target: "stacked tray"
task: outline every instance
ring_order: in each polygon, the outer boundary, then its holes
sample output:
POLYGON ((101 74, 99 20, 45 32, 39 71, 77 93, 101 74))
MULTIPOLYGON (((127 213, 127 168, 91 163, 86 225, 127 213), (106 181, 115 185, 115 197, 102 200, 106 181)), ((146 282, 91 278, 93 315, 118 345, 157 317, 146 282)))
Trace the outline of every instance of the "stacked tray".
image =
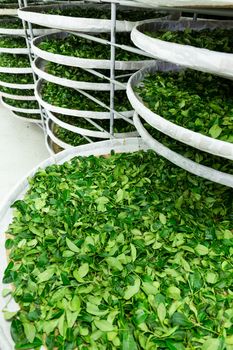
MULTIPOLYGON (((213 78, 213 84, 218 84, 218 80, 222 79, 222 86, 230 86, 233 75, 232 67, 233 59, 231 39, 233 30, 233 22, 229 21, 222 22, 201 20, 196 22, 188 20, 178 21, 152 21, 135 27, 131 34, 132 41, 139 47, 157 58, 163 59, 165 61, 158 61, 134 74, 128 82, 127 91, 128 97, 135 111, 134 121, 139 133, 151 148, 179 166, 195 174, 220 183, 233 187, 233 141, 231 132, 233 125, 230 110, 226 111, 222 102, 227 93, 220 98, 217 93, 210 105, 211 109, 207 112, 204 108, 200 113, 207 118, 216 118, 208 134, 197 127, 192 128, 185 126, 191 122, 187 117, 189 112, 184 110, 185 101, 180 100, 179 107, 176 102, 184 92, 178 80, 196 71, 202 80, 197 91, 195 90, 198 85, 194 78, 193 83, 190 79, 191 88, 187 87, 187 95, 194 96, 193 104, 195 104, 195 98, 204 99, 208 94, 208 90, 200 92, 204 84, 202 79, 206 79, 206 90, 212 86, 207 82, 213 78), (190 152, 200 151, 200 156, 204 159, 208 158, 208 166, 187 158, 171 149, 178 141, 179 149, 190 146, 190 152), (174 88, 178 90, 174 98, 168 84, 167 91, 171 94, 169 107, 161 93, 161 85, 169 81, 169 77, 174 77, 174 88), (165 146, 155 138, 155 134, 158 138, 158 132, 171 138, 170 147, 165 146), (210 165, 217 162, 217 156, 220 163, 226 166, 222 172, 220 166, 217 170, 210 165), (153 80, 156 87, 147 94, 146 90, 153 80), (187 113, 186 122, 182 124, 182 113, 187 113), (223 133, 229 133, 229 137, 222 138, 223 133), (208 40, 208 33, 211 34, 213 39, 208 40), (222 48, 222 52, 216 50, 222 48), (151 101, 155 101, 154 107, 151 101), (178 117, 172 117, 172 113, 178 117)), ((202 123, 197 116, 194 124, 202 123)), ((227 104, 232 104, 229 95, 227 104)))
MULTIPOLYGON (((61 5, 52 5, 23 8, 19 10, 19 17, 36 25, 40 25, 58 29, 60 32, 43 35, 34 39, 32 43, 32 50, 37 57, 32 66, 35 73, 40 78, 36 86, 36 97, 39 103, 45 110, 48 118, 47 125, 47 133, 52 141, 63 149, 89 142, 94 142, 111 138, 110 131, 110 70, 111 66, 109 45, 111 26, 111 13, 109 5, 91 4, 63 4, 61 5), (75 103, 74 96, 80 101, 80 105, 75 103), (57 92, 53 95, 52 90, 57 92)), ((141 56, 137 53, 130 53, 117 48, 117 52, 115 65, 116 75, 120 80, 120 84, 115 85, 117 103, 115 117, 114 137, 118 138, 127 137, 134 137, 138 134, 132 123, 133 112, 128 102, 124 92, 128 78, 135 71, 151 63, 151 55, 141 56), (117 119, 123 119, 118 124, 117 119), (122 50, 122 54, 117 53, 122 50)), ((116 28, 118 41, 118 31, 121 40, 120 44, 132 46, 128 33, 138 23, 146 19, 158 16, 156 11, 122 7, 117 10, 117 23, 116 28), (128 39, 121 41, 126 35, 128 39), (126 21, 126 17, 131 19, 126 21)), ((164 16, 165 12, 159 15, 164 16)))
MULTIPOLYGON (((28 57, 28 51, 26 46, 26 42, 24 36, 8 33, 0 37, 0 91, 2 103, 4 106, 13 112, 15 116, 24 120, 36 123, 40 122, 40 110, 34 94, 34 85, 32 71, 28 57)), ((11 24, 14 22, 12 19, 11 24)))
MULTIPOLYGON (((18 2, 13 1, 8 3, 3 2, 2 6, 6 7, 0 9, 0 36, 1 34, 0 43, 0 92, 2 104, 7 108, 12 111, 17 118, 34 123, 40 122, 40 110, 34 94, 34 82, 28 56, 28 51, 25 38, 25 31, 21 20, 17 16, 18 2)), ((41 35, 51 32, 51 30, 40 28, 36 28, 34 31, 34 35, 41 35)))

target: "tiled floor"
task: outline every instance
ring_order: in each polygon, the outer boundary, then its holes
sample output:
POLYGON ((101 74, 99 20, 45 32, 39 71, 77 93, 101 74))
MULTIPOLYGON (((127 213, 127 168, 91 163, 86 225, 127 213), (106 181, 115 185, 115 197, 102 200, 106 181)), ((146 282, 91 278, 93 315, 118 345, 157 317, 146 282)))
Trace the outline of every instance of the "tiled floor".
POLYGON ((19 181, 34 167, 49 156, 49 154, 45 146, 44 139, 44 135, 42 129, 36 125, 24 122, 14 117, 12 113, 0 105, 0 185, 0 206, 4 199, 4 198, 14 186, 19 181))

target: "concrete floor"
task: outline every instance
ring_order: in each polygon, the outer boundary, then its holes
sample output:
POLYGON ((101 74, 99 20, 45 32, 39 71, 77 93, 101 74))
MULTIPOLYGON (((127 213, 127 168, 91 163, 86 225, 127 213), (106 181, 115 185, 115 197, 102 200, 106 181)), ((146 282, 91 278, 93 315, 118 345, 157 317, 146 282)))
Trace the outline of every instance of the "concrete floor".
POLYGON ((18 181, 19 181, 34 167, 39 163, 50 156, 45 146, 44 135, 41 128, 34 124, 27 123, 16 118, 14 116, 11 112, 0 105, 0 180, 0 206, 4 199, 18 181))

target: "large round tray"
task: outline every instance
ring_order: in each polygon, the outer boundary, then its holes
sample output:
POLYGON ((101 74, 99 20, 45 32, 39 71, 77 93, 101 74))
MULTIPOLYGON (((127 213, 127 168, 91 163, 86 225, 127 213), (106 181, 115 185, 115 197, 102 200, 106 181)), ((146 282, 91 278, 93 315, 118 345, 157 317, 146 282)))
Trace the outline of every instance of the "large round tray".
POLYGON ((17 74, 28 74, 33 72, 31 67, 20 68, 18 67, 1 67, 0 65, 0 73, 4 73, 17 74))
MULTIPOLYGON (((109 91, 111 86, 110 83, 95 83, 91 82, 77 81, 65 78, 58 77, 46 72, 46 61, 38 57, 32 64, 33 71, 41 78, 47 81, 60 85, 77 89, 89 90, 100 91, 109 91)), ((115 85, 115 90, 126 90, 126 86, 125 88, 120 85, 115 85)))
MULTIPOLYGON (((87 9, 94 9, 96 8, 95 4, 85 4, 81 3, 76 5, 70 4, 51 5, 33 6, 25 7, 18 10, 18 16, 22 19, 29 22, 43 26, 47 27, 56 28, 60 30, 70 31, 89 32, 111 32, 111 19, 102 19, 90 18, 66 16, 62 15, 48 14, 41 13, 44 11, 51 9, 71 9, 79 7, 87 9)), ((122 21, 116 20, 116 31, 121 32, 130 32, 136 24, 142 22, 134 22, 123 20, 122 21)), ((105 4, 98 4, 98 8, 110 9, 110 6, 105 4)), ((131 7, 130 8, 131 11, 135 10, 135 8, 131 7)), ((165 14, 161 14, 161 16, 165 16, 165 14)))
POLYGON ((127 94, 130 101, 133 107, 139 115, 145 119, 150 125, 163 133, 179 141, 203 151, 209 153, 232 160, 233 160, 233 144, 231 143, 215 139, 190 130, 173 123, 160 116, 152 111, 146 107, 141 99, 134 90, 134 87, 138 85, 144 78, 148 73, 155 73, 158 71, 162 71, 181 70, 181 67, 173 64, 158 61, 158 62, 135 73, 130 79, 127 86, 127 94))
POLYGON ((211 12, 211 14, 215 14, 217 15, 222 11, 226 13, 227 9, 232 9, 232 1, 230 0, 204 0, 206 1, 200 0, 166 0, 166 3, 164 3, 164 0, 138 0, 138 3, 142 6, 161 7, 165 6, 166 4, 166 9, 171 8, 181 8, 182 11, 188 10, 191 8, 192 11, 197 11, 201 13, 211 12), (224 10, 221 9, 226 9, 224 10))
MULTIPOLYGON (((28 50, 26 46, 26 40, 25 42, 25 46, 24 48, 20 48, 16 47, 17 48, 5 47, 0 47, 0 55, 1 53, 16 54, 28 54, 28 50)), ((12 38, 12 36, 10 35, 1 35, 1 37, 8 37, 12 38)), ((16 35, 14 36, 16 41, 19 37, 19 36, 16 35)))
POLYGON ((12 112, 14 116, 15 117, 20 120, 26 122, 37 124, 41 124, 42 122, 42 120, 40 119, 35 119, 24 117, 18 115, 14 112, 12 112))
MULTIPOLYGON (((2 22, 7 23, 5 22, 10 23, 15 21, 15 18, 5 19, 1 19, 0 17, 0 34, 3 35, 10 35, 25 36, 25 29, 24 31, 23 26, 22 24, 22 28, 2 28, 1 25, 2 22)), ((33 32, 34 36, 36 36, 48 34, 56 31, 55 29, 39 28, 33 28, 33 32)), ((28 32, 29 34, 29 29, 28 32)))
POLYGON ((22 95, 19 95, 11 94, 3 92, 0 91, 0 95, 3 97, 4 97, 17 100, 22 100, 29 101, 36 100, 36 97, 34 95, 30 96, 24 95, 26 96, 22 95))
POLYGON ((155 57, 165 61, 170 62, 194 69, 219 75, 230 78, 233 78, 233 54, 214 51, 191 46, 189 45, 183 45, 165 41, 151 37, 145 34, 145 32, 155 32, 159 30, 175 31, 179 30, 182 31, 188 28, 199 31, 203 29, 213 29, 217 28, 224 29, 233 29, 233 21, 222 21, 202 20, 198 21, 184 20, 179 21, 148 21, 148 23, 142 24, 134 28, 131 34, 131 38, 135 45, 141 49, 151 54, 155 57))
MULTIPOLYGON (((47 114, 50 120, 54 123, 65 129, 78 134, 90 137, 97 138, 109 139, 111 137, 110 136, 109 132, 104 131, 98 131, 79 127, 69 124, 59 119, 52 113, 48 111, 47 110, 47 114)), ((117 138, 124 138, 135 137, 139 136, 137 131, 131 131, 133 132, 121 133, 114 133, 114 137, 117 138)))
POLYGON ((228 174, 203 165, 197 163, 171 150, 167 147, 153 138, 143 126, 139 117, 135 111, 134 118, 134 123, 140 135, 147 145, 157 153, 178 166, 191 173, 209 180, 226 186, 233 187, 233 175, 228 174))
POLYGON ((12 88, 25 90, 28 89, 34 89, 34 84, 20 84, 10 83, 3 81, 0 80, 0 86, 2 86, 12 88))
MULTIPOLYGON (((127 139, 102 141, 97 143, 89 144, 72 148, 59 153, 42 162, 28 173, 14 188, 8 197, 3 200, 3 203, 0 208, 0 229, 2 233, 6 232, 8 226, 12 220, 13 212, 11 205, 18 199, 22 199, 29 187, 28 178, 33 176, 40 169, 46 168, 48 166, 54 164, 62 164, 76 156, 86 156, 93 155, 97 156, 110 154, 112 149, 117 153, 123 153, 134 152, 142 149, 146 150, 148 148, 140 138, 131 138, 127 139)), ((13 350, 14 345, 10 335, 10 323, 4 320, 2 311, 0 314, 0 328, 1 346, 3 350, 13 350)), ((5 268, 7 265, 7 257, 5 249, 5 235, 1 233, 0 238, 1 264, 0 265, 0 277, 2 281, 5 268)), ((0 303, 1 309, 5 306, 7 298, 3 298, 1 293, 3 288, 0 283, 0 303)), ((49 144, 49 140, 47 140, 47 144, 49 144)))
POLYGON ((14 112, 18 112, 32 114, 40 114, 40 109, 29 109, 16 107, 8 104, 2 99, 2 98, 1 96, 0 101, 4 107, 7 107, 5 108, 9 109, 14 112))
POLYGON ((46 132, 49 137, 51 140, 53 142, 60 147, 66 150, 67 149, 73 148, 75 147, 63 141, 56 136, 55 136, 53 131, 53 127, 51 127, 51 122, 50 124, 48 120, 46 123, 46 132))
MULTIPOLYGON (((45 51, 39 48, 39 44, 43 41, 47 39, 56 39, 65 40, 69 33, 63 32, 58 32, 51 34, 45 35, 35 38, 32 42, 32 50, 36 56, 44 59, 44 60, 53 62, 69 66, 84 68, 93 68, 106 69, 110 69, 111 65, 110 60, 92 59, 81 58, 52 53, 47 51, 45 51)), ((140 61, 115 61, 115 70, 136 70, 140 69, 146 65, 151 64, 152 60, 144 60, 140 61)))
POLYGON ((26 48, 4 48, 0 47, 0 54, 2 53, 17 54, 28 54, 28 49, 26 48))
POLYGON ((61 148, 61 147, 57 145, 52 141, 48 135, 47 136, 45 140, 45 144, 48 151, 50 155, 54 155, 62 151, 63 151, 65 150, 61 148))
POLYGON ((4 15, 9 16, 7 15, 12 16, 10 15, 15 16, 17 15, 17 13, 18 9, 16 8, 0 8, 0 16, 2 15, 6 16, 4 15))
MULTIPOLYGON (((97 119, 109 119, 110 117, 110 112, 89 111, 83 110, 79 110, 66 108, 55 106, 43 100, 41 93, 42 85, 43 81, 39 80, 36 84, 35 89, 35 95, 37 100, 39 104, 43 106, 46 110, 57 113, 67 115, 78 117, 83 117, 97 119)), ((132 117, 133 115, 133 110, 129 111, 123 112, 119 112, 124 116, 128 117, 132 117)), ((118 116, 115 117, 118 118, 118 116)))

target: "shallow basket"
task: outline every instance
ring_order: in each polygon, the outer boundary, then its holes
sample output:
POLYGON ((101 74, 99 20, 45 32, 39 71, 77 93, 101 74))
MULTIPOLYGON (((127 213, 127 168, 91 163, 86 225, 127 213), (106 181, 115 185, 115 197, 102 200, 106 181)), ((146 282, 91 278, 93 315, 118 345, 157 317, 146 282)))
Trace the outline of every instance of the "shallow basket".
MULTIPOLYGON (((111 19, 102 19, 79 17, 66 16, 62 15, 50 14, 42 13, 42 11, 46 11, 48 9, 74 9, 78 7, 92 10, 96 8, 96 4, 87 4, 79 2, 81 4, 65 4, 51 5, 31 6, 22 8, 18 10, 18 14, 20 18, 26 21, 43 26, 47 27, 56 28, 60 30, 72 31, 87 32, 111 32, 111 19)), ((116 32, 130 32, 136 24, 142 23, 142 21, 135 22, 131 21, 123 20, 116 20, 116 32)), ((110 6, 106 4, 98 4, 98 8, 106 9, 110 10, 110 6)), ((133 11, 136 8, 131 6, 127 8, 125 6, 124 9, 133 11)), ((161 13, 161 17, 168 14, 165 12, 161 13)))
POLYGON ((170 31, 183 31, 187 28, 197 31, 205 29, 213 30, 214 29, 233 29, 233 21, 220 21, 206 20, 194 21, 185 19, 187 20, 173 21, 148 21, 147 23, 136 26, 131 33, 131 39, 135 45, 146 52, 151 54, 156 58, 169 62, 177 64, 194 69, 211 73, 233 79, 233 53, 227 53, 215 51, 197 47, 170 42, 148 36, 144 32, 155 32, 159 30, 170 31))
MULTIPOLYGON (((29 187, 28 178, 33 176, 38 170, 53 164, 62 164, 76 156, 86 156, 93 155, 97 156, 110 154, 113 149, 117 153, 127 153, 142 150, 147 150, 148 148, 140 138, 130 138, 128 139, 123 139, 103 141, 96 143, 75 147, 61 152, 49 158, 30 171, 25 178, 18 183, 7 198, 3 202, 0 208, 0 229, 3 234, 5 232, 12 219, 13 209, 10 208, 13 203, 18 199, 22 199, 29 187)), ((10 335, 10 323, 5 321, 3 317, 2 311, 0 314, 0 329, 1 349, 6 350, 13 350, 13 342, 10 335)), ((0 268, 0 279, 2 279, 7 263, 7 258, 4 246, 5 236, 1 233, 0 238, 1 261, 0 268)), ((3 308, 6 302, 7 298, 3 298, 1 294, 3 287, 0 283, 0 307, 3 308)), ((16 303, 11 303, 8 308, 16 308, 16 303)), ((50 142, 47 138, 47 145, 51 146, 50 142)))

